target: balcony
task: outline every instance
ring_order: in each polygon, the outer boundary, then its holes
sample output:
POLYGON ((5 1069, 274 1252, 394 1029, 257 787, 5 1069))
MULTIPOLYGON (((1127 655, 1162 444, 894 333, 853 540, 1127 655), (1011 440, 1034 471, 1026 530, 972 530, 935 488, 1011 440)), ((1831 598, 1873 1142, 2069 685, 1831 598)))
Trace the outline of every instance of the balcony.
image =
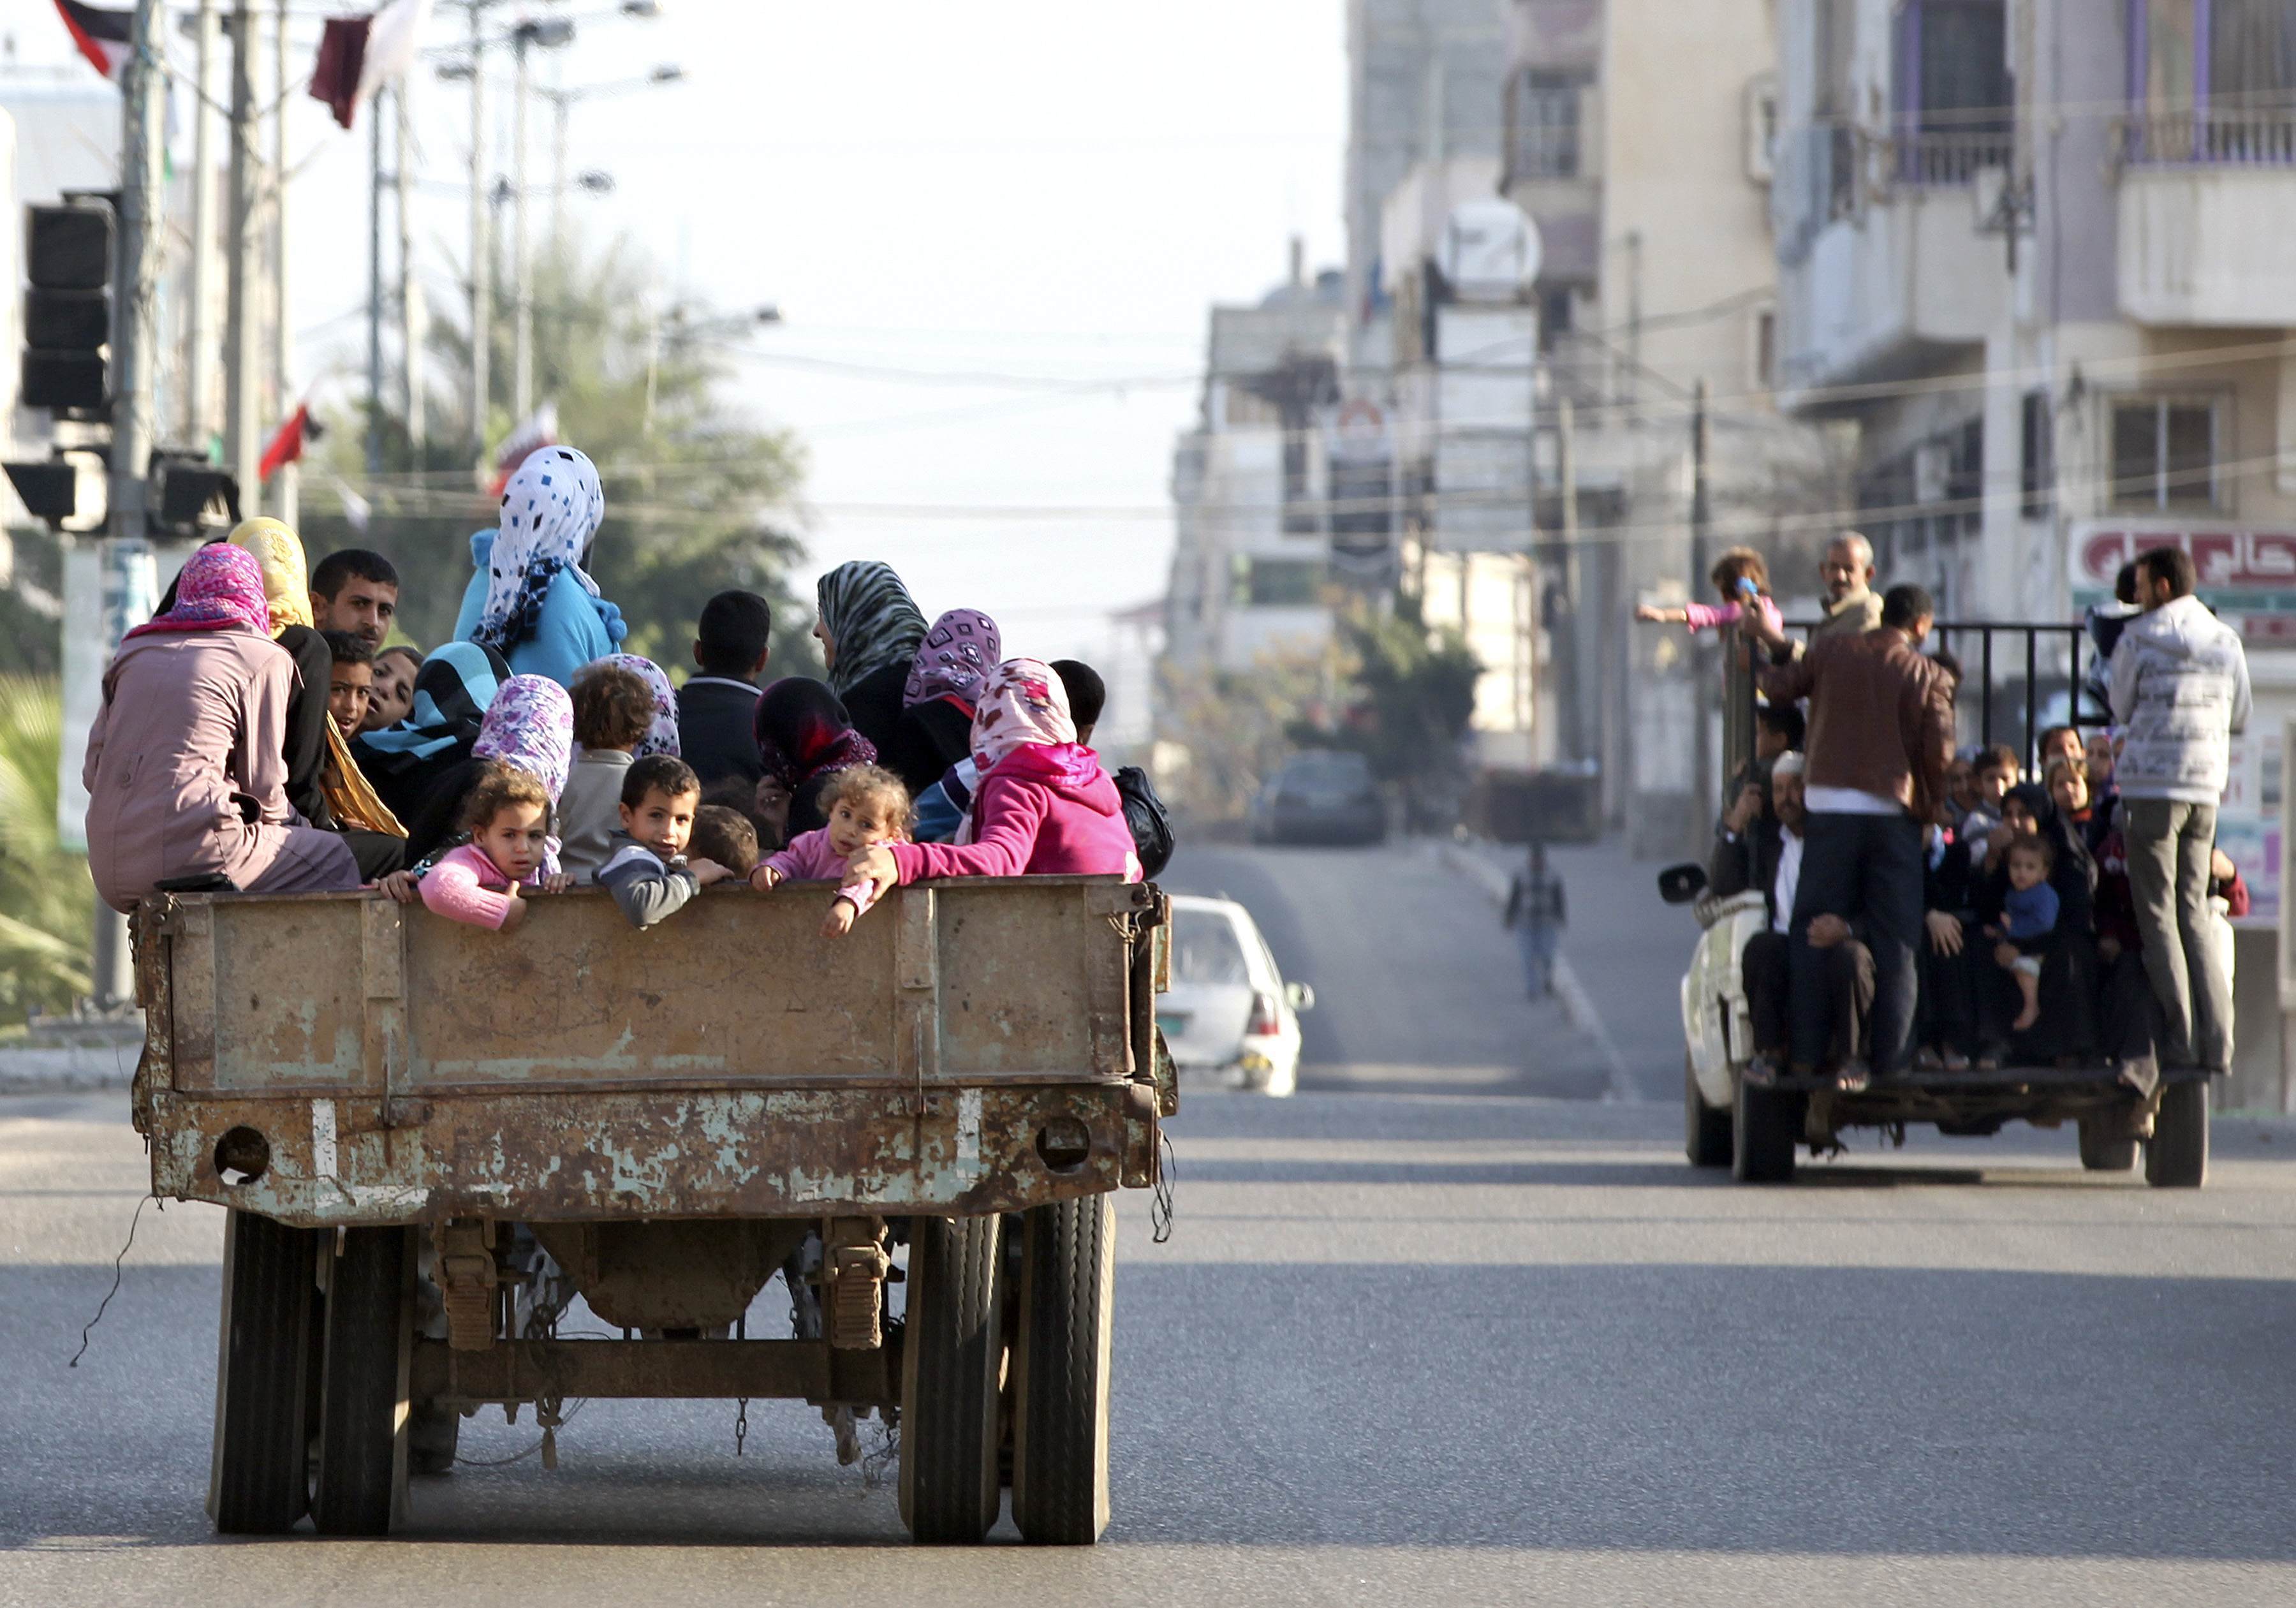
POLYGON ((2118 156, 2118 301, 2122 313, 2136 322, 2156 326, 2269 327, 2296 324, 2296 277, 2287 273, 2287 242, 2296 231, 2296 107, 2266 109, 2211 109, 2130 118, 2115 124, 2112 146, 2118 156))
POLYGON ((1808 393, 1827 387, 1904 378, 1933 369, 1955 349, 1980 343, 2005 311, 2009 288, 2005 252, 1999 237, 1981 232, 1977 180, 1985 170, 2006 168, 2013 145, 2010 134, 1992 132, 1884 135, 1839 127, 1812 127, 1781 149, 1779 183, 1789 193, 1774 199, 1774 227, 1780 259, 1780 402, 1790 411, 1819 405, 1808 393))

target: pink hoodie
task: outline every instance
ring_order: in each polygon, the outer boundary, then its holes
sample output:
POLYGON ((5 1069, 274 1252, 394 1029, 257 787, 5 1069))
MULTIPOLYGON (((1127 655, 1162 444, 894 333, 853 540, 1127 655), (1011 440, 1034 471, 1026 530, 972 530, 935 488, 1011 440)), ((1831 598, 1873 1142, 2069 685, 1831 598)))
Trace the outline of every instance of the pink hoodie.
POLYGON ((890 846, 902 883, 963 875, 1121 874, 1128 881, 1141 881, 1141 869, 1117 792, 1092 750, 1075 743, 1027 745, 1015 750, 979 783, 974 808, 979 826, 976 841, 967 845, 898 843, 890 846))

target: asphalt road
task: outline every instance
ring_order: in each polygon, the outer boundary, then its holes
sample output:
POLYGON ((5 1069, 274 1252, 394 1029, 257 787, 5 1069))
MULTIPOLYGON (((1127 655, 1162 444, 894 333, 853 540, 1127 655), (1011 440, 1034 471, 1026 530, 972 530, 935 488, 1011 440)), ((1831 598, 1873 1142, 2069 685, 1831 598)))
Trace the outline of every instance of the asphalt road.
MULTIPOLYGON (((1482 892, 1422 849, 1201 854, 1173 878, 1251 902, 1286 969, 1317 984, 1308 1088, 1290 1102, 1200 1095, 1176 1122, 1178 1225, 1170 1243, 1151 1244, 1144 1198, 1123 1199, 1114 1524, 1099 1549, 921 1551, 903 1545, 890 1491, 833 1464, 824 1427, 799 1406, 753 1407, 745 1456, 734 1457, 732 1405, 590 1404, 562 1431, 554 1473, 533 1458, 418 1483, 413 1530, 388 1542, 216 1541, 203 1519, 220 1213, 145 1208, 120 1288, 78 1369, 64 1366, 105 1287, 144 1175, 119 1095, 0 1099, 0 1604, 208 1603, 980 1604, 2284 1604, 2296 1599, 2296 1529, 2289 1520, 2296 1387, 2296 1132, 2222 1124, 2211 1187, 2180 1196, 2080 1173, 2065 1134, 1859 1150, 1785 1189, 1739 1189, 1683 1165, 1675 1105, 1613 1100, 1587 1028, 1528 1002, 1482 892)), ((1642 948, 1664 994, 1604 1029, 1638 1087, 1679 1088, 1662 1031, 1685 932, 1676 913, 1652 912, 1642 948)), ((1570 864, 1578 965, 1590 998, 1634 998, 1591 914, 1647 898, 1648 876, 1588 852, 1570 864)), ((530 1450, 537 1432, 489 1416, 466 1427, 465 1456, 492 1461, 530 1450)))

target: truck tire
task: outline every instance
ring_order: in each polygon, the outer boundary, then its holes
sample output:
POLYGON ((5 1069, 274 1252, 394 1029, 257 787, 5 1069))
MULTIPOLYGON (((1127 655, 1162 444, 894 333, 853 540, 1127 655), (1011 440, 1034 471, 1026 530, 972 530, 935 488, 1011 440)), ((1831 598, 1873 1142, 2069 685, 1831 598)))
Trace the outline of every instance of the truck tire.
POLYGON ((2210 1128, 2209 1087, 2205 1079, 2194 1078, 2164 1084, 2152 1139, 2145 1146, 2145 1174, 2148 1184, 2157 1187, 2199 1188, 2204 1184, 2209 1153, 2210 1128))
POLYGON ((2085 1170, 2104 1172, 2128 1172, 2136 1165, 2139 1141, 2127 1133, 2127 1122, 2117 1110, 2078 1120, 2079 1155, 2085 1170))
POLYGON ((326 1306, 325 1363, 321 1398, 318 1465, 311 1507, 315 1526, 324 1535, 379 1536, 388 1532, 392 1514, 398 1437, 402 1350, 411 1319, 406 1281, 406 1230, 398 1227, 348 1229, 333 1262, 326 1306))
POLYGON ((1015 1352, 1017 1383, 1013 1514, 1024 1539, 1039 1545, 1088 1546, 1097 1542, 1109 1520, 1109 1437, 1116 1225, 1112 1195, 1103 1194, 1029 1209, 1025 1215, 1021 1330, 1015 1352))
POLYGON ((1734 1151, 1734 1113, 1728 1110, 1718 1110, 1706 1104, 1698 1087, 1690 1051, 1685 1050, 1685 1153, 1691 1166, 1702 1168, 1722 1168, 1732 1164, 1734 1151))
POLYGON ((997 1293, 1000 1219, 993 1215, 964 1218, 919 1218, 912 1224, 904 1341, 898 1494, 901 1516, 914 1540, 923 1544, 976 1544, 996 1522, 1001 1494, 997 1466, 999 1377, 1002 1352, 997 1293))
POLYGON ((305 1407, 316 1289, 316 1233, 286 1227, 250 1212, 234 1210, 227 1228, 223 1320, 226 1329, 217 1386, 217 1437, 211 1510, 217 1531, 226 1534, 277 1534, 291 1529, 308 1508, 308 1423, 305 1407))
POLYGON ((1795 1151, 1800 1120, 1800 1100, 1792 1093, 1751 1086, 1742 1079, 1737 1082, 1732 1112, 1733 1176, 1741 1183, 1791 1182, 1795 1169, 1795 1151))

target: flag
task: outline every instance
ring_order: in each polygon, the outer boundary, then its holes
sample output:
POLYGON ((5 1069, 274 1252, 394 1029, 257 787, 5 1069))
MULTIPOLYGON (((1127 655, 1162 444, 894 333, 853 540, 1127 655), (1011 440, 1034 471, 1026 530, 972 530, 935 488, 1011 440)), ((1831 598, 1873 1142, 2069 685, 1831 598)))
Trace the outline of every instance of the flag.
POLYGON ((307 445, 322 439, 324 428, 310 416, 308 401, 300 402, 267 443, 259 463, 259 479, 267 484, 281 467, 300 460, 307 445))
POLYGON ((342 128, 352 128, 358 106, 402 77, 415 62, 421 34, 431 11, 432 0, 392 0, 374 13, 327 19, 309 82, 309 95, 327 104, 342 128))
POLYGON ((498 498, 503 495, 509 479, 529 455, 545 447, 556 444, 557 412, 554 400, 546 402, 515 426, 496 452, 489 496, 498 498))
POLYGON ((106 78, 119 84, 132 52, 133 18, 132 11, 104 9, 71 0, 56 0, 58 10, 80 53, 106 78))

